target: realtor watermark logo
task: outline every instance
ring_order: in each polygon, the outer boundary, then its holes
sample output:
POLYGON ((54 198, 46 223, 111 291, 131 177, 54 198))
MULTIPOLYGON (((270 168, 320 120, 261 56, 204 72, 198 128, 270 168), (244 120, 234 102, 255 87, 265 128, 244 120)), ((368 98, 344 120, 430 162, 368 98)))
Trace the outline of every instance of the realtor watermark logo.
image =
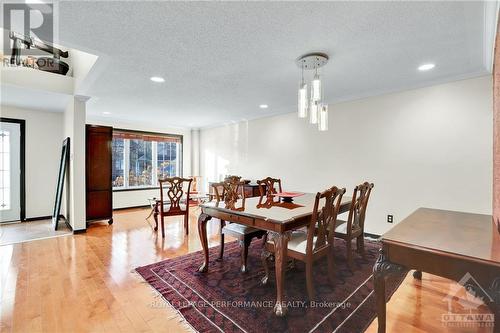
POLYGON ((441 315, 442 326, 451 327, 471 328, 486 327, 494 327, 494 315, 490 313, 480 313, 479 308, 482 304, 487 304, 493 301, 492 297, 488 293, 476 280, 470 273, 466 273, 458 283, 452 286, 447 296, 442 299, 448 303, 448 312, 441 315), (453 307, 455 299, 458 299, 458 306, 453 307))
POLYGON ((2 9, 3 47, 4 55, 12 54, 13 58, 22 48, 23 55, 40 55, 44 52, 36 48, 30 47, 32 43, 32 39, 40 40, 50 44, 54 43, 55 39, 55 12, 56 8, 53 3, 36 3, 16 2, 2 3, 2 9))

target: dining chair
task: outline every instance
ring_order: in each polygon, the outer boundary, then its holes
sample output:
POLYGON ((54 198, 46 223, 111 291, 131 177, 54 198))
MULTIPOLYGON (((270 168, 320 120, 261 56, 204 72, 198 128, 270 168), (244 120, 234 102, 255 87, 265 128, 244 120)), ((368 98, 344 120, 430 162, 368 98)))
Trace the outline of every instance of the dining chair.
POLYGON ((369 198, 374 185, 373 183, 364 182, 364 183, 357 186, 354 189, 351 203, 347 221, 339 219, 336 220, 334 236, 343 239, 346 243, 346 256, 348 265, 352 272, 353 269, 353 263, 351 246, 353 239, 356 239, 356 248, 358 253, 364 257, 365 257, 364 241, 364 225, 366 210, 369 198))
POLYGON ((259 202, 257 206, 259 208, 271 208, 276 204, 280 202, 280 198, 273 195, 277 193, 282 191, 281 179, 274 178, 270 177, 265 178, 257 181, 260 196, 259 198, 259 202))
POLYGON ((282 191, 281 179, 274 178, 270 177, 266 177, 266 178, 257 181, 261 198, 265 196, 267 197, 271 197, 275 194, 279 192, 281 193, 282 191))
POLYGON ((228 181, 240 181, 242 177, 241 176, 231 175, 226 175, 223 181, 217 182, 209 183, 209 188, 208 199, 211 203, 215 197, 216 199, 216 188, 219 192, 219 195, 223 196, 222 195, 224 190, 223 187, 223 182, 228 181))
MULTIPOLYGON (((241 272, 245 273, 247 270, 247 265, 248 249, 253 238, 261 238, 265 235, 265 231, 233 222, 227 224, 222 219, 220 222, 220 228, 221 242, 220 247, 219 260, 223 260, 224 246, 224 235, 227 234, 237 239, 241 248, 241 272)), ((226 179, 224 182, 212 184, 216 199, 216 203, 217 207, 223 200, 225 208, 237 211, 245 209, 245 199, 244 188, 245 182, 240 180, 241 177, 233 176, 226 179), (241 203, 237 206, 239 200, 241 203)))
MULTIPOLYGON (((333 234, 327 231, 335 225, 345 188, 340 189, 334 186, 316 195, 310 222, 306 231, 299 230, 293 231, 288 242, 287 252, 287 257, 305 262, 306 268, 306 283, 309 300, 314 300, 313 271, 313 263, 322 257, 327 256, 328 276, 331 284, 334 285, 334 255, 333 251, 334 239, 333 234)), ((270 255, 274 253, 276 249, 272 240, 268 240, 261 257, 265 272, 265 277, 261 280, 264 284, 268 282, 269 271, 267 260, 270 255)), ((270 238, 274 235, 271 233, 270 238)))
MULTIPOLYGON (((189 232, 189 207, 190 191, 192 179, 190 178, 173 177, 169 178, 159 179, 160 191, 160 201, 156 204, 160 206, 159 213, 161 221, 162 237, 165 238, 164 223, 164 216, 184 216, 184 228, 187 236, 189 232)), ((155 218, 156 225, 155 230, 157 230, 158 226, 157 218, 155 218)))

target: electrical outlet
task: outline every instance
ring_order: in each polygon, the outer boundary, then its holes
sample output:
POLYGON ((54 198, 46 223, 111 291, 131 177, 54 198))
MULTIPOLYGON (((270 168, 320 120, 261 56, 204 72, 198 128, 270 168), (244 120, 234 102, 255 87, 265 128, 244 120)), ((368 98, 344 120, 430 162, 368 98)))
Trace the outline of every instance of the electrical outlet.
POLYGON ((387 223, 393 223, 393 215, 387 215, 387 223))

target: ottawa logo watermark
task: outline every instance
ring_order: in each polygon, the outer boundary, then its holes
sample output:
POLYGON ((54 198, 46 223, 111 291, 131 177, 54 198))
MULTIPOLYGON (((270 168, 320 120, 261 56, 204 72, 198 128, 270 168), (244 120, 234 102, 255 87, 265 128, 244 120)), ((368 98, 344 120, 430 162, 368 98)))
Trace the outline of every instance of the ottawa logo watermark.
POLYGON ((494 327, 494 315, 490 313, 486 313, 480 309, 483 305, 494 301, 488 293, 476 280, 470 273, 466 273, 459 282, 451 286, 447 296, 442 300, 448 302, 448 312, 441 315, 441 322, 443 326, 448 327, 472 328, 489 327, 494 327), (455 300, 458 302, 453 302, 455 300))

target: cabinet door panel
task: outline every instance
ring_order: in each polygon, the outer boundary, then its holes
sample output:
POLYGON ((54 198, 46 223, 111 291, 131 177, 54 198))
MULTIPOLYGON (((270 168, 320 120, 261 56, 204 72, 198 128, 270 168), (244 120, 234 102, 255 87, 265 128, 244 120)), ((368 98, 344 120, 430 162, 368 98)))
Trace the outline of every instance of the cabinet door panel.
POLYGON ((111 213, 110 208, 112 201, 112 192, 108 191, 93 191, 88 193, 87 194, 87 220, 100 219, 105 219, 110 218, 111 213))
POLYGON ((90 159, 88 167, 88 176, 87 183, 89 191, 98 190, 110 190, 111 180, 111 160, 112 156, 111 151, 111 144, 109 141, 109 135, 102 133, 91 133, 89 138, 87 154, 89 159, 90 159))

